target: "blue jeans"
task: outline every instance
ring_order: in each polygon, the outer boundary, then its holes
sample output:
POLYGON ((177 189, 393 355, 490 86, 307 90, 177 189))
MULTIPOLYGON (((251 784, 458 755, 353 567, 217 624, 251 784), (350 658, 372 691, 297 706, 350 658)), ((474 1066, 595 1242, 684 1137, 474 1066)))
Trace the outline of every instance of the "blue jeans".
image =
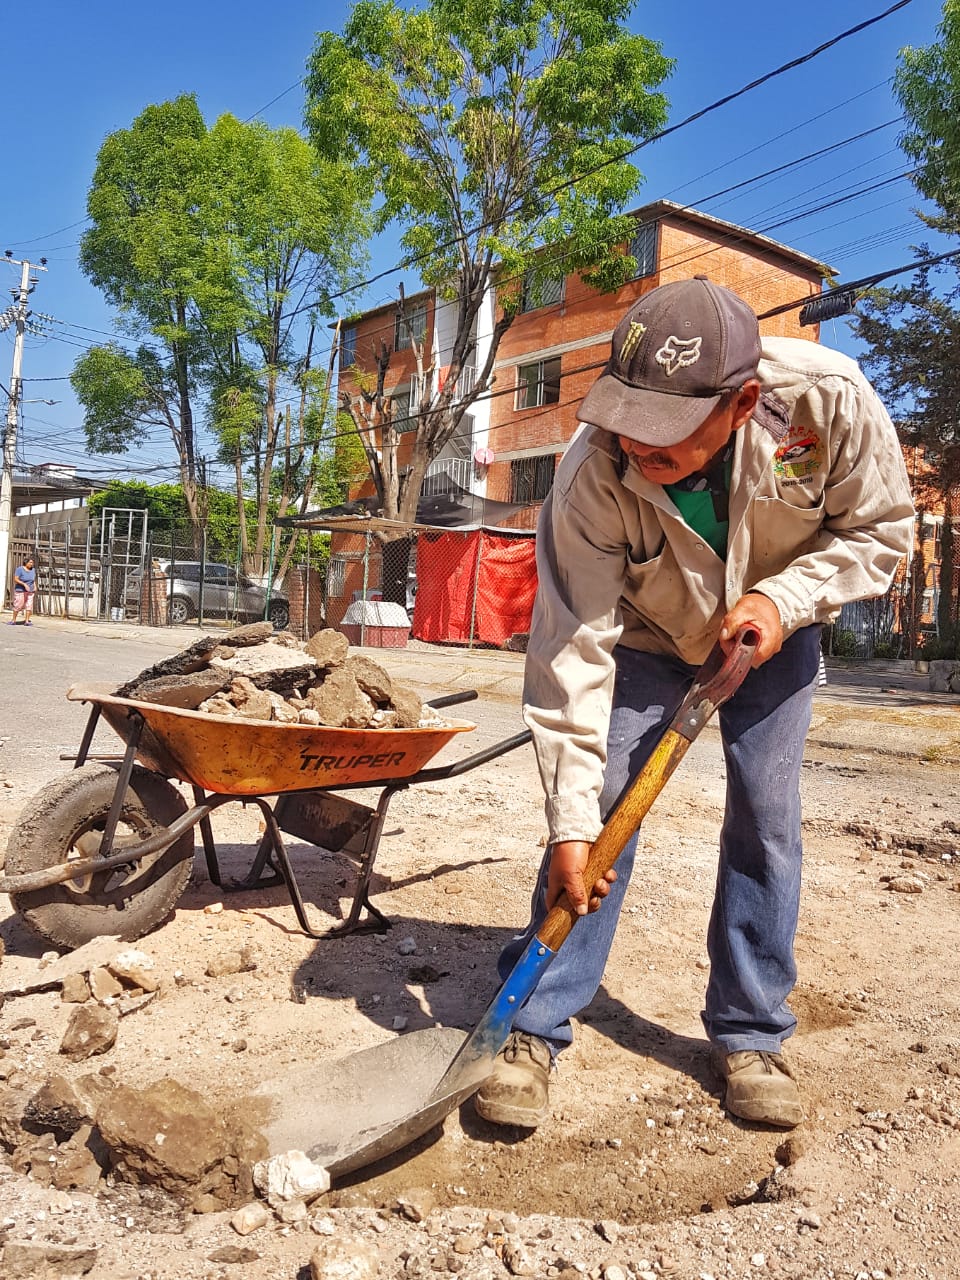
MULTIPOLYGON (((785 1002, 796 980, 793 946, 798 917, 802 854, 799 779, 818 671, 821 627, 815 624, 792 634, 775 657, 748 673, 738 692, 718 712, 726 768, 726 799, 716 889, 707 937, 710 971, 702 1020, 709 1040, 728 1052, 757 1049, 776 1053, 797 1024, 785 1002)), ((600 813, 607 815, 641 769, 679 707, 698 669, 673 658, 616 648, 616 678, 600 813)), ((634 836, 616 861, 618 878, 598 911, 580 919, 514 1021, 515 1028, 544 1038, 554 1054, 573 1041, 570 1019, 589 1004, 599 987, 634 864, 637 842, 634 836)), ((504 980, 545 916, 548 847, 533 894, 530 925, 501 953, 498 969, 504 980)))

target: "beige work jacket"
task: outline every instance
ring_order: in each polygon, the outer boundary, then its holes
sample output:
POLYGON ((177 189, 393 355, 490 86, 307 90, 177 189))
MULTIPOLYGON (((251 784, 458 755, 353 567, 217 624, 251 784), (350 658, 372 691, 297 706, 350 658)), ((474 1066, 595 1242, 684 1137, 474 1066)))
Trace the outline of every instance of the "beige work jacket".
POLYGON ((599 805, 613 684, 615 645, 674 655, 693 665, 702 663, 715 643, 723 616, 747 591, 759 591, 776 603, 786 636, 802 626, 834 619, 843 604, 885 593, 912 539, 913 507, 902 453, 889 416, 853 359, 803 339, 765 339, 759 374, 764 393, 753 418, 736 433, 730 490, 728 549, 725 563, 685 522, 663 488, 646 480, 626 459, 614 435, 595 427, 582 426, 559 464, 553 488, 542 509, 537 536, 538 589, 525 668, 524 719, 532 731, 545 795, 550 840, 594 840, 600 829, 599 805))

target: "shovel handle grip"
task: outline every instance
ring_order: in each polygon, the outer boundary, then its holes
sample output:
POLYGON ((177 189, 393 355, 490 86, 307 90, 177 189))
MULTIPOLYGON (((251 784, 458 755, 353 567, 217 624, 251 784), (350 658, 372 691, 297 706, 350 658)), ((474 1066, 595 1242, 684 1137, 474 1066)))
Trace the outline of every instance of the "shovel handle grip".
MULTIPOLYGON (((761 638, 756 628, 744 626, 735 634, 730 652, 725 654, 718 642, 699 671, 679 710, 626 793, 608 817, 591 848, 583 875, 588 891, 611 868, 694 740, 715 711, 736 692, 750 668, 761 638)), ((545 918, 535 936, 554 953, 569 934, 578 918, 565 892, 545 918)))

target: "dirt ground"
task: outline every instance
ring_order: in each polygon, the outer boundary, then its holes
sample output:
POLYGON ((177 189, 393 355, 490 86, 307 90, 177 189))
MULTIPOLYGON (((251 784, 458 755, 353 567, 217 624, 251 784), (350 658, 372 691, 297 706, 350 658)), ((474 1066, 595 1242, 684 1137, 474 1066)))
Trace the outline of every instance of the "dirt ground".
MULTIPOLYGON (((597 1276, 704 1280, 765 1275, 803 1279, 960 1276, 960 778, 955 764, 897 755, 897 713, 875 707, 875 750, 809 746, 803 777, 805 881, 797 950, 799 981, 791 1002, 800 1024, 790 1049, 801 1080, 807 1119, 791 1136, 730 1120, 722 1110, 698 1019, 707 968, 704 945, 724 792, 716 732, 705 731, 645 821, 637 869, 602 989, 582 1019, 552 1089, 550 1120, 533 1134, 487 1126, 467 1104, 410 1149, 336 1183, 300 1221, 273 1221, 244 1239, 230 1226, 231 1211, 190 1215, 161 1192, 105 1176, 95 1191, 57 1191, 0 1150, 0 1242, 7 1242, 7 1275, 88 1274, 93 1280, 306 1277, 311 1254, 335 1241, 380 1270, 313 1268, 316 1276, 597 1276), (55 1261, 55 1244, 75 1261, 55 1261)), ((317 941, 303 935, 282 887, 225 894, 209 882, 199 849, 194 877, 171 918, 136 945, 153 957, 162 980, 158 997, 121 1020, 113 1048, 76 1064, 58 1052, 71 1009, 55 990, 9 997, 0 1013, 0 1099, 38 1087, 55 1072, 74 1078, 97 1071, 137 1089, 169 1076, 198 1091, 216 1111, 253 1095, 263 1080, 285 1080, 309 1132, 313 1066, 429 1026, 472 1028, 496 986, 494 963, 504 941, 523 923, 542 840, 539 788, 530 748, 523 748, 451 782, 414 786, 392 799, 370 893, 392 924, 388 932, 317 941), (257 967, 214 977, 218 957, 245 947, 257 967)), ((318 929, 334 926, 349 909, 355 872, 350 862, 291 838, 289 846, 311 920, 318 929)), ((214 816, 214 828, 226 876, 243 877, 256 851, 259 811, 233 804, 214 816)), ((1 979, 24 972, 47 950, 0 898, 1 979)), ((0 795, 0 849, 37 777, 23 777, 9 751, 2 762, 9 786, 0 795)), ((823 703, 821 717, 849 714, 823 703)), ((385 1095, 403 1082, 383 1079, 385 1095)))

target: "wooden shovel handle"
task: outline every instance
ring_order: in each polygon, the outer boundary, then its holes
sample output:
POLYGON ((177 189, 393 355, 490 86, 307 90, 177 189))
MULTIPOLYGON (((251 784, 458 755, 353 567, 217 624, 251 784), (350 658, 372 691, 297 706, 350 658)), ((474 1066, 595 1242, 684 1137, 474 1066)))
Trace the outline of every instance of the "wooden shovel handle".
MULTIPOLYGON (((702 667, 670 726, 663 735, 629 789, 608 817, 599 835, 591 847, 583 877, 588 891, 612 867, 695 738, 717 708, 736 692, 750 668, 760 637, 756 629, 746 626, 737 631, 731 651, 726 656, 718 643, 702 667)), ((569 934, 578 917, 565 892, 545 918, 537 934, 537 939, 554 953, 569 934)))

